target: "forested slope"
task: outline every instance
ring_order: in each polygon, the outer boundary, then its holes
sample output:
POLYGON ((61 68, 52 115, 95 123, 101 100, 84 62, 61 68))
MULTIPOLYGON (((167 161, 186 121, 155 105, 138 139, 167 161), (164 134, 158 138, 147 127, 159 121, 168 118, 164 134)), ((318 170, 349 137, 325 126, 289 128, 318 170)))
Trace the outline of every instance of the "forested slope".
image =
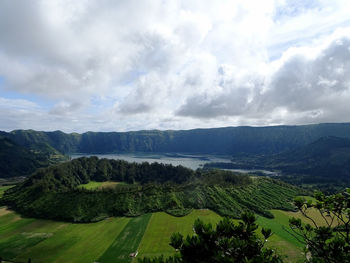
POLYGON ((31 174, 38 168, 42 167, 47 166, 51 163, 49 157, 42 151, 32 151, 18 145, 9 139, 7 138, 0 138, 0 178, 6 178, 20 176, 27 176, 31 174))

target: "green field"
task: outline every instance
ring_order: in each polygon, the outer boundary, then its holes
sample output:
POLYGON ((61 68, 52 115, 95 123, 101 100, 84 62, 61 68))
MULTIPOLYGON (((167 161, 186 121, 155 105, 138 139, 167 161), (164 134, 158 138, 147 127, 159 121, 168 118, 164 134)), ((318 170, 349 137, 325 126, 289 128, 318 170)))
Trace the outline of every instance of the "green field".
POLYGON ((79 188, 84 188, 88 190, 95 190, 105 188, 112 188, 119 184, 118 182, 107 181, 103 182, 90 181, 89 183, 80 185, 79 188))
MULTIPOLYGON (((215 224, 220 220, 220 216, 209 210, 194 210, 189 215, 182 217, 174 217, 162 212, 148 214, 134 218, 110 218, 96 223, 78 224, 28 218, 23 218, 17 214, 4 208, 0 208, 0 256, 6 259, 12 259, 21 262, 26 262, 30 257, 34 263, 66 262, 79 263, 96 261, 101 263, 116 262, 131 262, 130 253, 138 251, 138 258, 145 256, 171 255, 175 251, 169 244, 171 234, 178 231, 184 235, 191 234, 194 220, 200 218, 205 222, 215 224)), ((268 241, 268 246, 277 248, 279 252, 288 256, 287 262, 296 262, 302 256, 301 251, 302 245, 283 229, 288 227, 288 219, 291 213, 273 209, 274 219, 268 219, 258 215, 258 222, 260 226, 271 228, 274 234, 268 241)))
POLYGON ((136 252, 139 246, 141 240, 143 236, 152 215, 150 214, 146 214, 139 217, 132 218, 119 235, 117 235, 115 240, 103 254, 98 261, 102 263, 115 262, 126 263, 131 262, 131 258, 129 257, 130 253, 136 252))
MULTIPOLYGON (((0 256, 6 259, 10 259, 25 263, 30 257, 36 263, 64 262, 81 263, 98 261, 102 263, 115 262, 138 262, 129 257, 130 253, 138 251, 138 257, 150 256, 151 257, 163 254, 167 256, 173 254, 174 250, 169 244, 171 234, 178 231, 184 235, 192 234, 192 227, 195 220, 200 217, 204 222, 215 225, 221 217, 208 209, 196 210, 183 217, 175 217, 163 212, 148 214, 134 218, 123 217, 119 218, 108 218, 97 223, 77 224, 29 218, 25 218, 3 207, 0 211, 0 256)), ((300 213, 272 210, 275 219, 268 219, 258 215, 258 224, 263 227, 271 228, 274 234, 268 241, 268 246, 273 247, 283 254, 288 256, 287 262, 297 262, 301 257, 302 245, 284 230, 289 228, 288 219, 292 216, 301 217, 300 213)), ((101 187, 103 183, 89 182, 89 189, 95 189, 101 187)), ((4 191, 10 187, 0 187, 0 196, 4 191)), ((315 210, 312 215, 317 217, 315 210)))
POLYGON ((170 255, 174 253, 174 250, 169 244, 171 234, 175 232, 179 232, 184 235, 192 234, 193 233, 192 229, 194 221, 198 218, 204 219, 202 220, 207 223, 211 223, 214 225, 219 221, 221 217, 215 213, 209 210, 194 210, 189 215, 182 217, 177 217, 171 216, 163 212, 153 213, 149 224, 141 242, 139 248, 139 257, 148 256, 158 256, 162 254, 166 255, 170 255))
POLYGON ((0 198, 1 198, 6 190, 14 186, 12 185, 8 186, 0 186, 0 198))

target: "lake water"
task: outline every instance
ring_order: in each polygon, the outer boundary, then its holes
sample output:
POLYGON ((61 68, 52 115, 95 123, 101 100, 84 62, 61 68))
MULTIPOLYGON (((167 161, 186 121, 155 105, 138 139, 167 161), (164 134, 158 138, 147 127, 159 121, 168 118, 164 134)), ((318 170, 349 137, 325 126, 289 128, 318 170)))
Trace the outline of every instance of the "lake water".
POLYGON ((103 158, 119 160, 124 160, 130 162, 134 162, 139 163, 146 162, 153 163, 155 162, 167 164, 171 164, 175 166, 181 165, 185 167, 190 168, 194 170, 202 167, 205 163, 214 162, 230 162, 230 156, 199 155, 195 155, 171 153, 167 154, 143 153, 122 153, 118 154, 75 154, 71 155, 71 159, 82 157, 96 156, 99 158, 103 158))
MULTIPOLYGON (((171 164, 175 166, 181 165, 188 168, 195 170, 198 168, 202 168, 205 163, 216 162, 220 162, 231 163, 230 156, 201 155, 180 154, 176 153, 120 153, 118 154, 72 154, 71 157, 73 159, 81 157, 85 157, 96 156, 99 158, 103 158, 119 160, 124 160, 130 162, 134 162, 138 163, 147 162, 152 163, 156 162, 166 164, 171 164)), ((244 169, 222 169, 241 173, 261 172, 269 176, 278 175, 274 172, 264 170, 244 169)))

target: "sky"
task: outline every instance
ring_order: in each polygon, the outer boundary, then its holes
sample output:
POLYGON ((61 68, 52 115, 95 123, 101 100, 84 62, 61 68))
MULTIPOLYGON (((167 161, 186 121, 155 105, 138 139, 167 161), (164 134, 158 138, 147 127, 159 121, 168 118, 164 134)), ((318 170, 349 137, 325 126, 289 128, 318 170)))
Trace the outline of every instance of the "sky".
POLYGON ((350 122, 350 1, 345 0, 182 0, 34 0, 0 0, 0 130, 31 129, 48 131, 61 130, 66 132, 189 129, 248 125, 252 126, 293 125, 329 122, 350 122))

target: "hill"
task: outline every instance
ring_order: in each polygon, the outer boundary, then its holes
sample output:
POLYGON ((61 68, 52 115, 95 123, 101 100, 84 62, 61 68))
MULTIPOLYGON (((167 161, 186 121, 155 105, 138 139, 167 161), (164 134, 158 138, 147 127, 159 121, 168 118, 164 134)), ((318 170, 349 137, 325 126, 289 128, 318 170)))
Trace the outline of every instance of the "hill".
POLYGON ((113 160, 101 159, 95 157, 85 158, 85 157, 39 170, 23 183, 6 191, 2 199, 2 203, 26 215, 43 218, 59 219, 68 221, 81 222, 97 221, 108 216, 136 216, 151 212, 164 211, 175 216, 182 216, 188 213, 193 209, 209 208, 221 215, 228 215, 234 217, 238 217, 243 210, 251 210, 264 216, 271 217, 270 209, 292 209, 290 200, 301 191, 297 188, 281 182, 266 178, 258 178, 235 174, 227 171, 195 171, 179 166, 165 165, 156 163, 152 164, 145 163, 139 164, 113 160), (79 186, 91 181, 111 181, 120 182, 113 188, 101 188, 94 190, 88 190, 79 186))
POLYGON ((0 178, 7 178, 14 177, 27 176, 33 173, 37 168, 44 167, 62 160, 66 160, 66 158, 51 146, 44 143, 33 144, 27 147, 21 146, 14 142, 10 139, 6 138, 0 138, 0 178))
POLYGON ((49 165, 49 161, 44 154, 38 152, 34 152, 27 149, 23 147, 18 145, 9 139, 5 138, 0 138, 0 177, 4 178, 21 176, 25 176, 29 175, 34 172, 37 168, 49 165))
POLYGON ((286 174, 293 174, 310 175, 338 179, 350 179, 350 139, 330 136, 328 137, 323 137, 312 143, 294 150, 274 156, 270 160, 266 160, 266 166, 275 169, 279 170, 286 174))
MULTIPOLYGON (((234 156, 231 163, 209 163, 204 166, 206 168, 243 169, 261 169, 279 172, 284 176, 303 176, 303 181, 310 183, 324 182, 345 181, 350 181, 350 139, 331 136, 327 136, 319 139, 307 145, 278 154, 249 156, 245 155, 238 156, 234 156)), ((297 178, 293 177, 292 181, 297 182, 297 178)))
POLYGON ((88 132, 80 134, 75 133, 67 134, 60 131, 46 132, 27 130, 18 130, 8 133, 0 131, 0 135, 9 138, 18 144, 27 147, 33 144, 44 143, 51 146, 55 149, 62 153, 102 153, 125 152, 172 152, 193 153, 226 154, 234 155, 242 153, 255 154, 273 154, 295 149, 308 144, 322 137, 331 136, 350 138, 350 123, 336 123, 332 124, 321 124, 294 126, 247 127, 247 126, 205 129, 157 131, 159 130, 127 132, 88 132))

